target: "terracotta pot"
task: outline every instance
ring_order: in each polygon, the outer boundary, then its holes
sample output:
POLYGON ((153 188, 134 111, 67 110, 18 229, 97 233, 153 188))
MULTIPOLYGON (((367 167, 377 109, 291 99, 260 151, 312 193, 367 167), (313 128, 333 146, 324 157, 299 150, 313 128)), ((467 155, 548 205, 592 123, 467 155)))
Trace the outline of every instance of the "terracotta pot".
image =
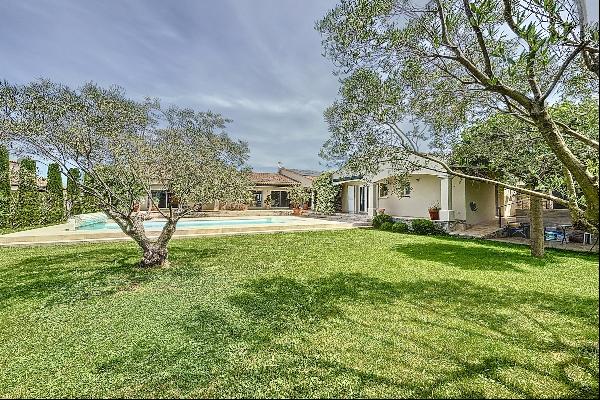
POLYGON ((293 208, 293 215, 297 216, 301 215, 302 211, 300 208, 293 208))
POLYGON ((439 210, 429 210, 430 219, 433 220, 439 220, 439 210))

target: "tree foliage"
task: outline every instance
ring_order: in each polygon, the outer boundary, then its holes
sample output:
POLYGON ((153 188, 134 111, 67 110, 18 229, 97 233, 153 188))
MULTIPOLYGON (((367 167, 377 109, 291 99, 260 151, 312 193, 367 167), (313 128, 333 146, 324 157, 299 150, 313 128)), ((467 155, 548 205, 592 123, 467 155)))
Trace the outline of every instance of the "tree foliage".
POLYGON ((4 146, 0 146, 0 228, 10 226, 10 200, 11 194, 10 171, 10 165, 8 149, 4 146))
POLYGON ((8 139, 20 153, 33 155, 59 164, 64 175, 84 193, 94 197, 99 207, 120 226, 122 230, 136 241, 144 253, 141 266, 163 265, 167 258, 167 245, 181 218, 199 209, 200 205, 218 200, 225 202, 243 202, 248 196, 249 184, 245 164, 248 157, 247 144, 230 139, 225 129, 228 120, 218 114, 171 107, 163 108, 157 100, 135 101, 127 98, 122 90, 114 87, 106 89, 90 83, 77 90, 47 81, 39 81, 26 85, 13 85, 3 81, 0 85, 0 139, 8 139), (135 211, 135 204, 146 197, 155 205, 150 192, 157 186, 173 195, 183 207, 158 211, 167 222, 157 239, 150 239, 144 229, 142 216, 135 211), (86 183, 69 171, 73 166, 90 178, 86 183))
POLYGON ((77 215, 81 214, 83 211, 82 207, 81 184, 81 171, 77 168, 69 168, 67 171, 67 205, 70 216, 77 215))
POLYGON ((292 206, 296 208, 301 207, 310 200, 310 191, 306 188, 300 185, 295 185, 290 188, 288 193, 288 197, 292 206))
POLYGON ((30 158, 25 158, 20 161, 19 168, 18 206, 18 213, 16 216, 17 226, 21 227, 34 226, 41 224, 41 202, 38 188, 36 162, 30 158))
POLYGON ((314 207, 315 211, 323 214, 330 215, 335 213, 335 201, 340 187, 333 185, 333 172, 324 172, 313 181, 312 188, 316 195, 316 203, 314 207))
MULTIPOLYGON (((484 0, 434 0, 421 7, 405 0, 347 0, 342 2, 317 23, 317 29, 321 32, 326 55, 333 60, 344 78, 339 99, 326 114, 334 138, 327 144, 338 150, 335 154, 362 166, 381 157, 398 170, 406 167, 407 153, 419 155, 455 175, 468 177, 447 165, 451 149, 460 139, 461 131, 499 112, 538 129, 539 146, 545 145, 566 169, 585 199, 585 204, 570 202, 570 207, 584 213, 589 224, 598 225, 598 174, 586 164, 585 159, 572 144, 577 142, 597 153, 599 141, 581 132, 571 120, 563 122, 550 112, 550 105, 560 98, 576 100, 590 95, 597 99, 598 79, 598 26, 587 23, 578 1, 484 0), (424 149, 432 149, 434 154, 425 154, 424 149)), ((531 193, 556 201, 567 201, 542 193, 531 193)))
POLYGON ((48 165, 47 180, 47 190, 46 199, 48 211, 45 214, 45 219, 48 224, 63 222, 65 213, 62 177, 60 170, 60 166, 56 163, 52 163, 48 165))
MULTIPOLYGON (((477 123, 462 132, 460 141, 453 149, 451 161, 454 166, 473 175, 490 177, 514 184, 522 184, 540 191, 557 193, 561 198, 569 199, 569 193, 566 185, 563 165, 541 139, 539 131, 530 125, 498 112, 485 120, 477 123)), ((564 102, 551 107, 550 112, 559 121, 571 124, 591 138, 598 138, 598 109, 594 100, 590 99, 580 103, 564 102)), ((592 149, 573 139, 567 139, 570 147, 574 149, 591 171, 598 171, 598 154, 592 149)), ((581 197, 579 201, 585 205, 585 198, 581 197)))

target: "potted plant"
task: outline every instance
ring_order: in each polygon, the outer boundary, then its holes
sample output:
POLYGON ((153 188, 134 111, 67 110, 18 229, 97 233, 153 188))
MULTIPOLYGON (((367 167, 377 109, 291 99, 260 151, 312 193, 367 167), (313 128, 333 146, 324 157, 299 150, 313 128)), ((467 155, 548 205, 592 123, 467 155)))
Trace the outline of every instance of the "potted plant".
POLYGON ((439 214, 440 208, 439 203, 435 202, 437 203, 432 204, 428 209, 430 218, 432 220, 439 220, 439 214))
POLYGON ((296 185, 291 188, 288 193, 288 197, 290 201, 290 203, 293 208, 293 215, 301 215, 302 211, 301 207, 308 202, 310 194, 305 188, 299 185, 296 185))
POLYGON ((266 209, 270 209, 272 207, 274 202, 272 200, 270 194, 265 197, 264 206, 266 209))

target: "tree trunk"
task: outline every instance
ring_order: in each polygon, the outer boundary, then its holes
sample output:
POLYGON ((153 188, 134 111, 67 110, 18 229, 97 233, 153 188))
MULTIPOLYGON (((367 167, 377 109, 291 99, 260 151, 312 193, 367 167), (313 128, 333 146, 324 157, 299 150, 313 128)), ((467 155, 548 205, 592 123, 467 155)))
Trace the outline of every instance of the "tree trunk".
POLYGON ((177 219, 168 219, 159 237, 155 240, 149 239, 146 234, 143 223, 143 219, 138 216, 123 216, 108 208, 103 211, 110 217, 120 226, 123 232, 136 241, 142 250, 143 255, 139 265, 143 268, 159 267, 164 266, 167 262, 168 252, 167 245, 176 229, 177 219))
POLYGON ((531 252, 532 256, 541 258, 544 257, 544 228, 543 213, 542 198, 535 196, 530 196, 530 219, 531 225, 530 234, 531 252))
POLYGON ((143 254, 142 259, 140 262, 140 267, 144 268, 161 267, 165 265, 167 261, 168 254, 168 250, 165 244, 164 246, 155 243, 151 243, 146 246, 143 250, 143 254))
POLYGON ((140 263, 141 268, 157 267, 162 267, 167 263, 168 253, 168 243, 172 237, 176 229, 177 219, 168 219, 160 235, 156 241, 149 241, 147 238, 147 242, 142 246, 143 250, 143 257, 140 263))
POLYGON ((537 109, 532 110, 531 115, 545 141, 553 152, 561 162, 566 169, 570 172, 572 177, 580 187, 586 200, 587 206, 585 214, 585 218, 594 226, 598 227, 600 201, 598 192, 599 188, 597 178, 588 171, 586 165, 573 154, 568 147, 562 135, 546 109, 541 106, 537 106, 537 109))

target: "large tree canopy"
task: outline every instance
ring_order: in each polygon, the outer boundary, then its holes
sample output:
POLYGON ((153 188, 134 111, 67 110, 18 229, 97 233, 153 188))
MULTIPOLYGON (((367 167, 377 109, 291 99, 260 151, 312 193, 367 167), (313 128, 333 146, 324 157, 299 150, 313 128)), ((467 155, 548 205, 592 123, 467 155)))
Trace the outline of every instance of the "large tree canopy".
POLYGON ((538 143, 547 147, 570 175, 585 199, 585 205, 577 205, 591 224, 598 225, 598 174, 587 165, 575 141, 597 153, 599 139, 580 131, 570 120, 560 120, 550 113, 550 105, 560 99, 576 99, 592 96, 597 100, 598 76, 598 26, 587 24, 577 0, 546 1, 538 0, 434 0, 421 7, 405 0, 344 0, 316 24, 321 33, 326 55, 335 62, 344 78, 339 101, 325 114, 333 134, 328 144, 339 156, 351 154, 354 161, 382 156, 381 152, 401 165, 407 154, 391 154, 401 150, 414 153, 429 148, 437 151, 436 157, 428 157, 450 173, 457 173, 447 163, 451 148, 460 141, 462 130, 499 112, 534 128, 539 132, 538 143), (423 147, 415 146, 418 138, 425 142, 423 147))
POLYGON ((167 244, 174 232, 179 219, 199 208, 200 204, 215 201, 241 201, 246 199, 249 183, 245 169, 248 152, 247 144, 230 139, 225 130, 228 120, 218 114, 175 108, 162 109, 158 101, 137 102, 126 98, 121 88, 104 89, 90 83, 77 90, 45 81, 22 86, 3 82, 0 86, 0 138, 11 141, 14 151, 59 164, 63 174, 71 178, 70 172, 74 166, 87 176, 87 180, 73 179, 85 194, 92 197, 99 207, 139 244, 144 253, 142 266, 163 265, 167 256, 167 244), (149 197, 153 203, 151 189, 157 185, 178 199, 179 204, 186 207, 173 208, 170 203, 167 210, 158 210, 167 221, 158 239, 150 240, 144 229, 142 218, 135 210, 140 198, 149 197))

